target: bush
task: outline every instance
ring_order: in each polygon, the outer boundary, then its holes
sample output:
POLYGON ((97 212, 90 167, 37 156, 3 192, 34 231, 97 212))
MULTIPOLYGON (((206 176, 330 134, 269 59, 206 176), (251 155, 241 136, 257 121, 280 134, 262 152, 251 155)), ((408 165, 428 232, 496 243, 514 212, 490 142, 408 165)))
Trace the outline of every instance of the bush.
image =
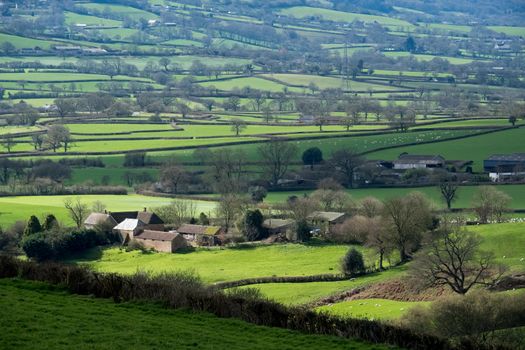
POLYGON ((268 233, 266 229, 262 226, 264 218, 261 212, 257 209, 255 210, 248 210, 245 215, 243 222, 243 230, 248 241, 254 241, 263 239, 267 237, 268 233))
POLYGON ((321 163, 323 160, 323 155, 321 150, 317 147, 313 147, 308 149, 303 152, 302 157, 303 164, 312 166, 315 164, 321 163))
POLYGON ((346 254, 343 258, 342 263, 342 272, 347 275, 355 274, 357 273, 361 273, 365 271, 365 267, 363 257, 361 253, 354 248, 351 248, 346 254))
POLYGON ((29 258, 32 258, 38 261, 43 261, 48 260, 53 258, 55 254, 53 247, 49 240, 42 234, 33 234, 29 236, 23 241, 22 246, 25 253, 29 258))

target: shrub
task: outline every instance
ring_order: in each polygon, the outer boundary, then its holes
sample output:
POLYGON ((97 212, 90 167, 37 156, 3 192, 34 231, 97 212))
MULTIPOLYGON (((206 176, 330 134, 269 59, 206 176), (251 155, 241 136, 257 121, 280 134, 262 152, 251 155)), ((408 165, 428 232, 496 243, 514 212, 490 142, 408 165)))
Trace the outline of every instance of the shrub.
POLYGON ((303 152, 302 157, 303 164, 308 165, 312 165, 320 163, 323 161, 323 155, 321 150, 317 147, 313 147, 308 149, 303 152))
POLYGON ((55 252, 51 243, 46 238, 43 234, 33 234, 27 237, 22 243, 22 247, 25 253, 29 258, 33 258, 38 261, 43 261, 48 260, 54 257, 55 252))
POLYGON ((267 232, 262 225, 264 220, 262 213, 257 209, 255 210, 248 210, 245 215, 243 222, 243 230, 248 241, 254 241, 263 239, 267 237, 267 232))
POLYGON ((148 249, 140 242, 132 238, 126 247, 126 251, 128 252, 136 250, 140 251, 143 253, 149 252, 148 251, 148 249))
POLYGON ((347 275, 359 273, 365 271, 365 267, 363 257, 361 253, 354 248, 352 248, 344 255, 342 262, 342 272, 347 275))
POLYGON ((44 223, 42 226, 42 230, 45 231, 51 230, 57 228, 58 228, 58 222, 56 218, 53 214, 50 214, 46 216, 44 223))

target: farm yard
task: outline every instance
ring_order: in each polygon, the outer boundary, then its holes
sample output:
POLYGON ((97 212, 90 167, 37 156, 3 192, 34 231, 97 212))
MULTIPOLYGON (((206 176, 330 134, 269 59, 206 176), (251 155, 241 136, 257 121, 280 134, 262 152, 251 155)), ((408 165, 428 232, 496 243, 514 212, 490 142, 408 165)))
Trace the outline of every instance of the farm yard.
POLYGON ((148 348, 247 349, 486 349, 523 348, 523 279, 525 264, 525 11, 511 0, 492 5, 487 2, 437 0, 430 3, 389 0, 345 2, 326 0, 310 2, 242 0, 144 0, 41 2, 0 2, 0 305, 4 310, 0 342, 10 348, 148 348))

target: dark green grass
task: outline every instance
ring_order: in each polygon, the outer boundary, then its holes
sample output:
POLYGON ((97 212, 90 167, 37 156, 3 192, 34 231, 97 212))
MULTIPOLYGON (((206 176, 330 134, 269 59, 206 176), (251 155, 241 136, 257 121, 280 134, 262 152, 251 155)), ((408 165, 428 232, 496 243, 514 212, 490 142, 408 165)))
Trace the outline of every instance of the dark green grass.
POLYGON ((3 314, 0 320, 0 348, 5 349, 177 349, 388 349, 381 345, 372 345, 335 337, 307 335, 282 329, 262 327, 231 319, 220 319, 206 313, 193 313, 189 311, 165 309, 157 305, 146 303, 128 303, 116 304, 108 300, 71 295, 61 290, 45 284, 25 281, 0 279, 0 306, 3 314))

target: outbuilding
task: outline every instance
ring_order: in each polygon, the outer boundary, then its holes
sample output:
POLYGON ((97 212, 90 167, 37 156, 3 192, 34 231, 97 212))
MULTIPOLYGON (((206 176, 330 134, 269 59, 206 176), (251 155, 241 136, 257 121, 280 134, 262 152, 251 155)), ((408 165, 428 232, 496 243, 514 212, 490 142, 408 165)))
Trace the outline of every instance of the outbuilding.
POLYGON ((140 233, 134 237, 135 240, 143 244, 147 248, 151 248, 159 252, 173 253, 180 249, 186 248, 188 245, 187 240, 183 236, 176 232, 169 232, 149 230, 145 230, 140 233))

